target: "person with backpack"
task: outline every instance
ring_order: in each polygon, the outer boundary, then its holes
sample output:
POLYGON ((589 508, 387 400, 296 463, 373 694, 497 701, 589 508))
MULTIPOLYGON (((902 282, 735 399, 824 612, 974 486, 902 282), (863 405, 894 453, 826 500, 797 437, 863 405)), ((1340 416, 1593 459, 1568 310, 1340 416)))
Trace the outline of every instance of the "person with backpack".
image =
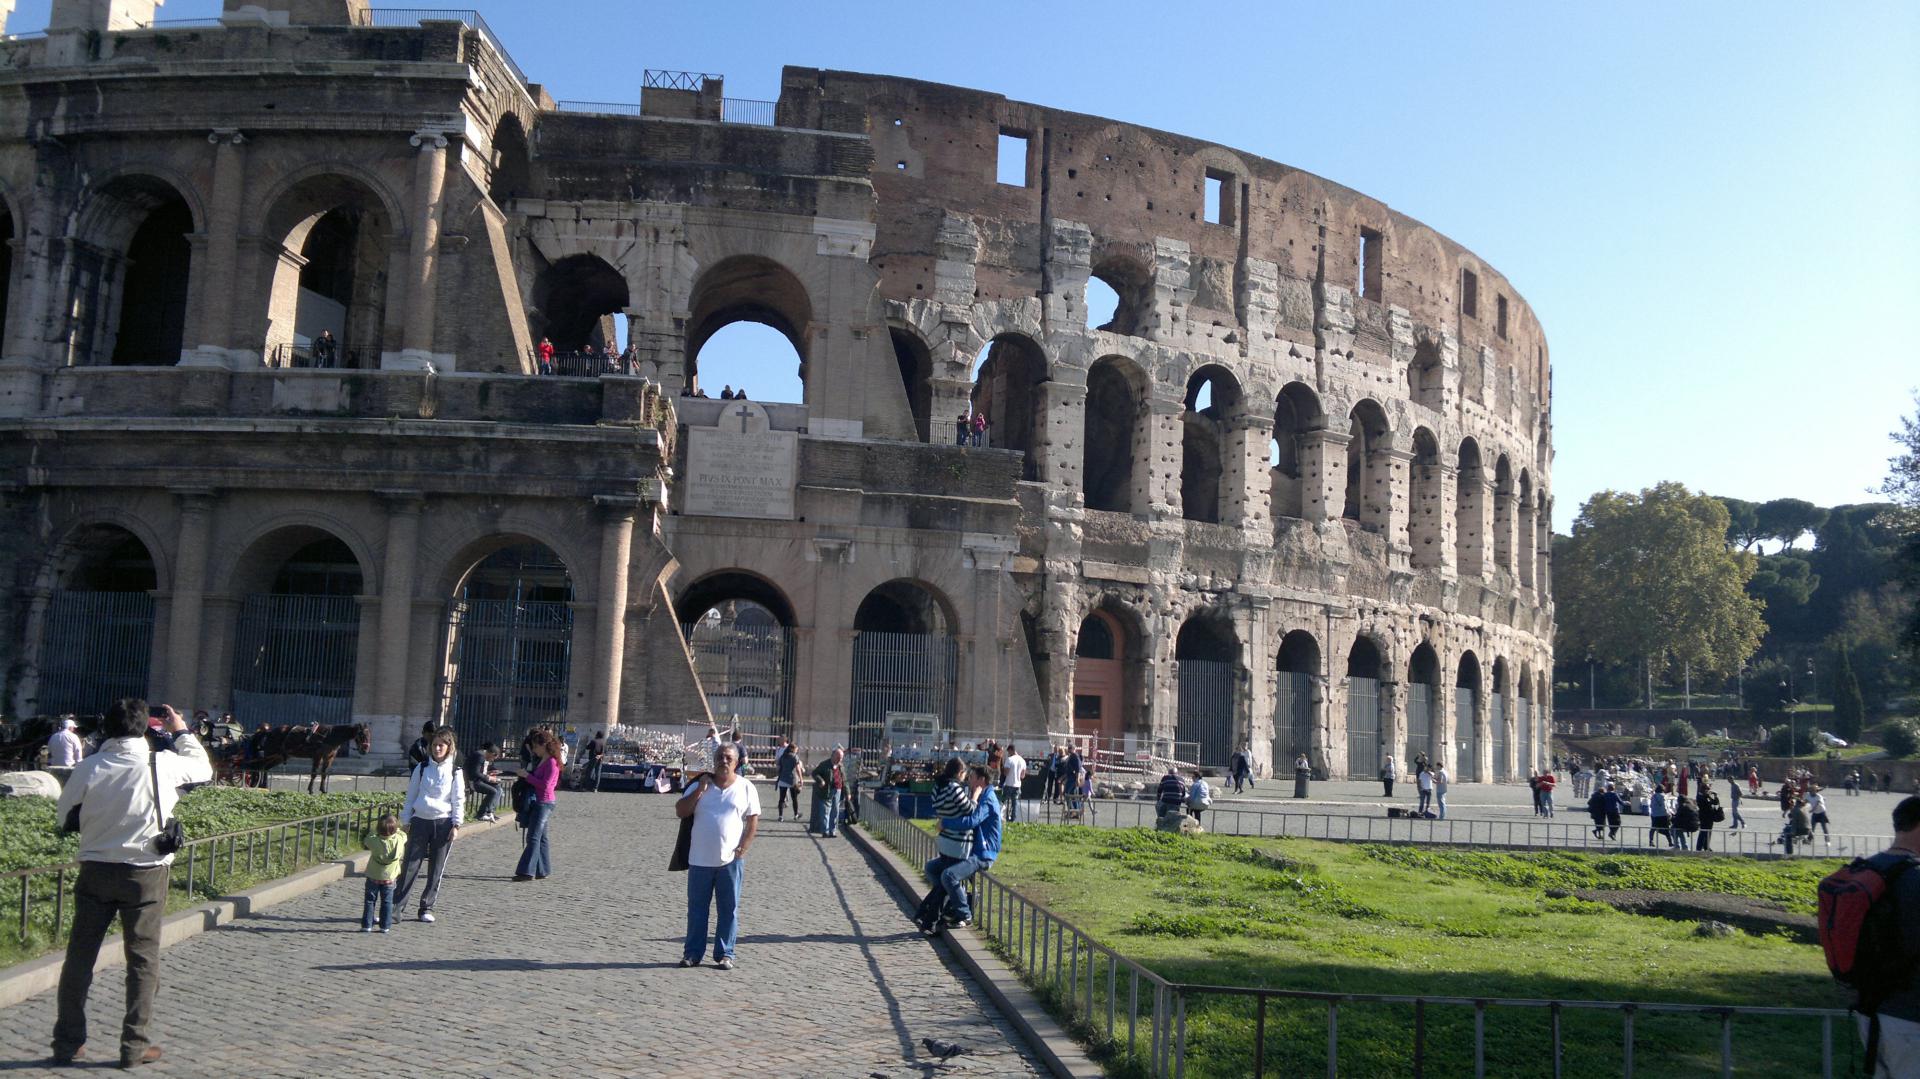
POLYGON ((1909 872, 1920 859, 1920 796, 1904 798, 1893 810, 1894 842, 1885 852, 1855 861, 1825 878, 1819 885, 1818 908, 1819 938, 1833 977, 1854 992, 1853 1010, 1873 1076, 1890 1078, 1920 1075, 1920 873, 1909 872))
POLYGON ((1700 827, 1695 849, 1699 851, 1711 851, 1711 833, 1714 826, 1726 818, 1718 799, 1707 781, 1702 781, 1700 788, 1700 794, 1698 802, 1698 814, 1700 827))

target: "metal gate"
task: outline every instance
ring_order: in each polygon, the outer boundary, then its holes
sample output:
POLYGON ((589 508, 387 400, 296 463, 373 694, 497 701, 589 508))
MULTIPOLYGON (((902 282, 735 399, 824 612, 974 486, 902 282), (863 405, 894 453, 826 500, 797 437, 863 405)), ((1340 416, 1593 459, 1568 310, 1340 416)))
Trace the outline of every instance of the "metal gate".
POLYGON ((1433 744, 1432 687, 1426 683, 1410 682, 1407 687, 1407 740, 1402 760, 1410 772, 1421 755, 1425 755, 1433 762, 1433 744))
POLYGON ((1533 753, 1532 704, 1527 698, 1518 698, 1517 703, 1517 717, 1516 726, 1518 742, 1516 775, 1538 766, 1533 753))
POLYGON ((1350 675, 1348 681, 1347 720, 1348 774, 1356 778, 1376 778, 1383 763, 1381 749, 1378 680, 1350 675))
POLYGON ((37 703, 40 714, 100 714, 116 700, 125 697, 144 697, 147 693, 155 603, 151 594, 142 592, 94 592, 61 590, 52 592, 45 614, 37 703))
POLYGON ((1506 715, 1503 694, 1493 693, 1490 700, 1490 735, 1492 754, 1492 780, 1497 782, 1511 778, 1506 754, 1507 742, 1505 726, 1506 715))
POLYGON ((443 682, 444 722, 452 726, 461 745, 478 746, 490 741, 505 748, 515 746, 531 726, 564 723, 568 704, 573 611, 569 602, 517 600, 454 600, 448 607, 448 663, 443 682))
POLYGON ((236 719, 244 726, 348 723, 352 715, 361 610, 356 596, 254 594, 244 598, 237 622, 231 680, 232 709, 236 719))
POLYGON ((780 627, 738 627, 703 621, 683 625, 683 632, 712 715, 724 726, 738 727, 745 733, 784 739, 792 736, 792 674, 794 662, 794 641, 790 630, 780 627))
POLYGON ((852 664, 852 698, 849 731, 850 744, 866 752, 877 751, 885 738, 886 718, 889 711, 938 715, 941 732, 954 732, 957 701, 957 642, 947 636, 861 631, 855 635, 852 664))
POLYGON ((1303 672, 1280 671, 1277 682, 1275 702, 1273 752, 1273 774, 1277 776, 1291 776, 1297 755, 1307 752, 1311 761, 1312 737, 1312 707, 1311 676, 1303 672))
POLYGON ((1454 690, 1455 712, 1455 739, 1458 752, 1457 773, 1466 781, 1483 782, 1484 778, 1480 773, 1475 715, 1475 690, 1457 686, 1454 690))
POLYGON ((1234 727, 1236 672, 1234 663, 1202 660, 1179 660, 1177 664, 1177 686, 1176 741, 1196 743, 1196 763, 1204 767, 1226 767, 1234 750, 1234 727))

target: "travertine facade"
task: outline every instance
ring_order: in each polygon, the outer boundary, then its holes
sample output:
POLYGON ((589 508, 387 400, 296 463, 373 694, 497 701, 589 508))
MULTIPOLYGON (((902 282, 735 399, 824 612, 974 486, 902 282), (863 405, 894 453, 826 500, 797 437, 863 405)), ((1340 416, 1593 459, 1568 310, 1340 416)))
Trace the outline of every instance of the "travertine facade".
POLYGON ((50 35, 0 43, 0 195, 7 218, 0 449, 11 535, 9 709, 51 708, 59 663, 148 641, 144 678, 159 697, 280 709, 330 694, 383 725, 382 753, 419 722, 473 707, 474 671, 498 667, 487 698, 583 724, 697 719, 716 693, 709 664, 690 657, 682 624, 744 601, 780 622, 780 685, 729 688, 727 710, 760 693, 812 744, 827 744, 885 711, 932 711, 960 730, 1031 735, 1047 729, 1194 742, 1210 764, 1245 742, 1262 772, 1307 748, 1322 772, 1374 774, 1383 751, 1443 755, 1461 779, 1509 777, 1543 754, 1551 639, 1549 371, 1542 328, 1504 277, 1443 236, 1369 198, 1298 170, 1175 135, 914 80, 788 68, 778 104, 727 101, 713 76, 651 77, 641 107, 562 107, 519 71, 479 19, 396 25, 348 0, 232 4, 220 25, 142 29, 134 4, 59 2, 50 35), (687 445, 703 431, 794 432, 792 516, 690 515, 687 445), (692 397, 701 345, 741 319, 773 325, 793 344, 807 399, 742 410, 692 397), (536 345, 613 341, 619 318, 632 345, 632 374, 538 378, 536 345), (357 656, 349 683, 319 689, 288 654, 291 641, 331 641, 357 656), (501 656, 460 645, 493 602, 513 617, 501 656), (992 421, 986 449, 951 446, 954 417, 972 407, 992 421), (97 639, 105 592, 125 596, 132 638, 97 639), (1119 298, 1112 321, 1088 328, 1088 287, 1098 279, 1119 298), (320 327, 338 332, 334 369, 303 368, 320 327), (522 691, 557 676, 566 701, 522 691))

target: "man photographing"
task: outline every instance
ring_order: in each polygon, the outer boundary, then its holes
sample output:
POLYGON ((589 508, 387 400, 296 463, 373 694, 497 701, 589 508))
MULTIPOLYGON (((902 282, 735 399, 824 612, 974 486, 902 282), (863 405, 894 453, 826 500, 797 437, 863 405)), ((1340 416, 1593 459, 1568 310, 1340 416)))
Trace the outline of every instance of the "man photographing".
POLYGON ((116 701, 103 715, 100 750, 76 764, 57 804, 58 820, 77 818, 80 841, 74 920, 58 989, 58 1014, 53 1041, 53 1062, 65 1065, 80 1057, 87 1039, 86 1004, 99 947, 117 914, 121 922, 126 963, 126 1011, 118 1061, 123 1068, 157 1061, 162 1050, 148 1041, 160 958, 160 931, 167 895, 172 848, 158 843, 167 822, 173 820, 180 786, 209 782, 214 775, 207 755, 178 712, 165 704, 152 709, 167 748, 150 748, 148 734, 149 709, 145 700, 132 698, 116 701))

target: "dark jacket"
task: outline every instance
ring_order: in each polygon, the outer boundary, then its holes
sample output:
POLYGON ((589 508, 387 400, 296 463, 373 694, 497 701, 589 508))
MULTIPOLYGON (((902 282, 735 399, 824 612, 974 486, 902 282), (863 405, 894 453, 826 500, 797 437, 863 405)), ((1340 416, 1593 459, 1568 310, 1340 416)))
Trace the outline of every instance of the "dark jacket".
POLYGON ((1700 825, 1700 819, 1696 806, 1689 800, 1682 800, 1674 811, 1672 818, 1672 826, 1682 832, 1697 831, 1700 825))
POLYGON ((1187 793, 1187 784, 1177 773, 1170 773, 1163 776, 1158 787, 1158 804, 1162 812, 1170 808, 1179 808, 1184 805, 1187 793))
POLYGON ((816 797, 826 797, 832 789, 832 772, 837 767, 841 768, 843 785, 848 782, 844 764, 836 766, 830 755, 814 768, 811 773, 814 784, 814 793, 816 797))

